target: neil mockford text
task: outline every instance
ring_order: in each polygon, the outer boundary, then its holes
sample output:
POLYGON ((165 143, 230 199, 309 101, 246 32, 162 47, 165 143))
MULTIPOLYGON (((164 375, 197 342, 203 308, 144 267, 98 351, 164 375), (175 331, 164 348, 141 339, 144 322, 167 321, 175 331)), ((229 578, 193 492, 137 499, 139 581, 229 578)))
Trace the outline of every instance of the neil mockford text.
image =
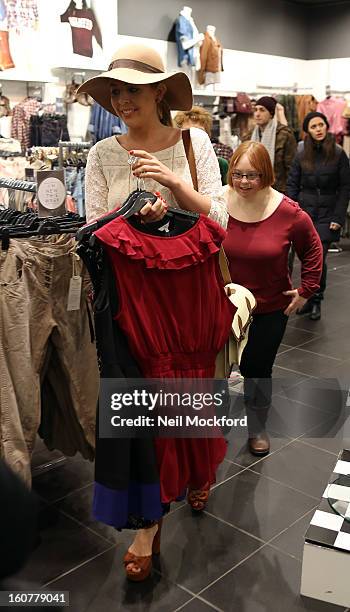
POLYGON ((164 416, 159 415, 155 418, 150 416, 138 416, 133 418, 127 417, 124 418, 119 415, 114 415, 111 419, 111 423, 113 427, 145 428, 162 427, 166 428, 171 427, 177 428, 188 427, 208 428, 223 427, 247 427, 247 416, 240 418, 230 418, 225 416, 219 417, 215 416, 202 418, 198 414, 193 416, 187 415, 178 415, 174 417, 164 416))

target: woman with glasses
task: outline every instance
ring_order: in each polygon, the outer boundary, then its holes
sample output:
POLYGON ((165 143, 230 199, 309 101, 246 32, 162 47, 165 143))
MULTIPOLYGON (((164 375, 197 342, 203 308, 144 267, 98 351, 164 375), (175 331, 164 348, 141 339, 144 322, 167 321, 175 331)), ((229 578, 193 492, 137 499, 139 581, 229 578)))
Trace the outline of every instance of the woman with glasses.
POLYGON ((231 158, 228 176, 228 184, 224 189, 229 217, 226 239, 223 244, 228 260, 232 281, 248 288, 255 296, 257 305, 249 331, 248 342, 242 356, 240 370, 245 380, 244 391, 248 419, 249 447, 251 453, 258 456, 266 455, 271 448, 265 428, 272 392, 272 370, 277 351, 282 340, 289 316, 304 305, 309 298, 318 290, 322 267, 322 245, 310 217, 291 199, 272 188, 275 179, 270 157, 266 148, 260 143, 249 141, 240 145, 231 158), (301 281, 299 287, 293 288, 288 269, 288 253, 292 244, 301 260, 301 281))

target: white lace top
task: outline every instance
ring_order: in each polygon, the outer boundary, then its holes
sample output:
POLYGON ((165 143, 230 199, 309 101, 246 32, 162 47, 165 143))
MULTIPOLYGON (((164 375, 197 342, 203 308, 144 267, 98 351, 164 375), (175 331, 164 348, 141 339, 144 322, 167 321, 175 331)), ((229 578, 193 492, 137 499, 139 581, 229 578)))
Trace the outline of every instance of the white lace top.
MULTIPOLYGON (((133 176, 131 168, 128 164, 128 152, 120 145, 114 135, 97 143, 91 148, 88 157, 85 178, 86 201, 85 199, 87 220, 90 221, 121 205, 136 187, 136 180, 133 176)), ((217 159, 208 135, 203 130, 191 127, 190 131, 197 172, 198 189, 201 194, 211 198, 211 207, 209 216, 226 229, 228 219, 225 201, 221 193, 222 187, 219 167, 217 159)), ((182 139, 175 145, 166 149, 153 153, 158 159, 184 181, 192 185, 191 175, 184 148, 182 139)), ((170 190, 151 179, 145 179, 145 188, 151 192, 158 191, 171 207, 179 207, 173 195, 170 190)))

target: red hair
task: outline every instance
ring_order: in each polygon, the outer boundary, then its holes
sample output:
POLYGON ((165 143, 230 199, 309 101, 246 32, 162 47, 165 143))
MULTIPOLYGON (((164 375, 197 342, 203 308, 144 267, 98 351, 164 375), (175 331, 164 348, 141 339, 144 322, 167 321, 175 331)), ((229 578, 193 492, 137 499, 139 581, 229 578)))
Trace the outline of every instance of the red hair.
POLYGON ((236 165, 242 157, 242 156, 247 155, 249 161, 255 170, 261 175, 260 180, 261 189, 274 185, 275 179, 274 172, 268 151, 265 146, 260 143, 252 141, 246 141, 237 148, 230 160, 228 172, 228 184, 233 188, 232 173, 236 165))

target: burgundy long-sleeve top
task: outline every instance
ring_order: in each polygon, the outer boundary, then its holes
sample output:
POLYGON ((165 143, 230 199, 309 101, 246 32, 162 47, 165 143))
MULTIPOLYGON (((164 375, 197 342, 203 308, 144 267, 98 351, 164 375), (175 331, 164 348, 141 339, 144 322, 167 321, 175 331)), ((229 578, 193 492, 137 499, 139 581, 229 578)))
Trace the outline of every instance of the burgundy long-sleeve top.
POLYGON ((230 216, 227 229, 227 235, 223 244, 228 261, 232 282, 239 284, 251 290, 257 301, 257 307, 254 313, 265 313, 287 308, 291 300, 291 296, 284 296, 283 292, 292 289, 292 284, 288 268, 288 253, 292 243, 301 262, 301 284, 298 291, 301 296, 308 299, 318 290, 322 271, 322 244, 310 218, 307 213, 302 210, 296 202, 284 196, 281 202, 274 212, 264 220, 256 222, 245 222, 237 220, 230 216))

